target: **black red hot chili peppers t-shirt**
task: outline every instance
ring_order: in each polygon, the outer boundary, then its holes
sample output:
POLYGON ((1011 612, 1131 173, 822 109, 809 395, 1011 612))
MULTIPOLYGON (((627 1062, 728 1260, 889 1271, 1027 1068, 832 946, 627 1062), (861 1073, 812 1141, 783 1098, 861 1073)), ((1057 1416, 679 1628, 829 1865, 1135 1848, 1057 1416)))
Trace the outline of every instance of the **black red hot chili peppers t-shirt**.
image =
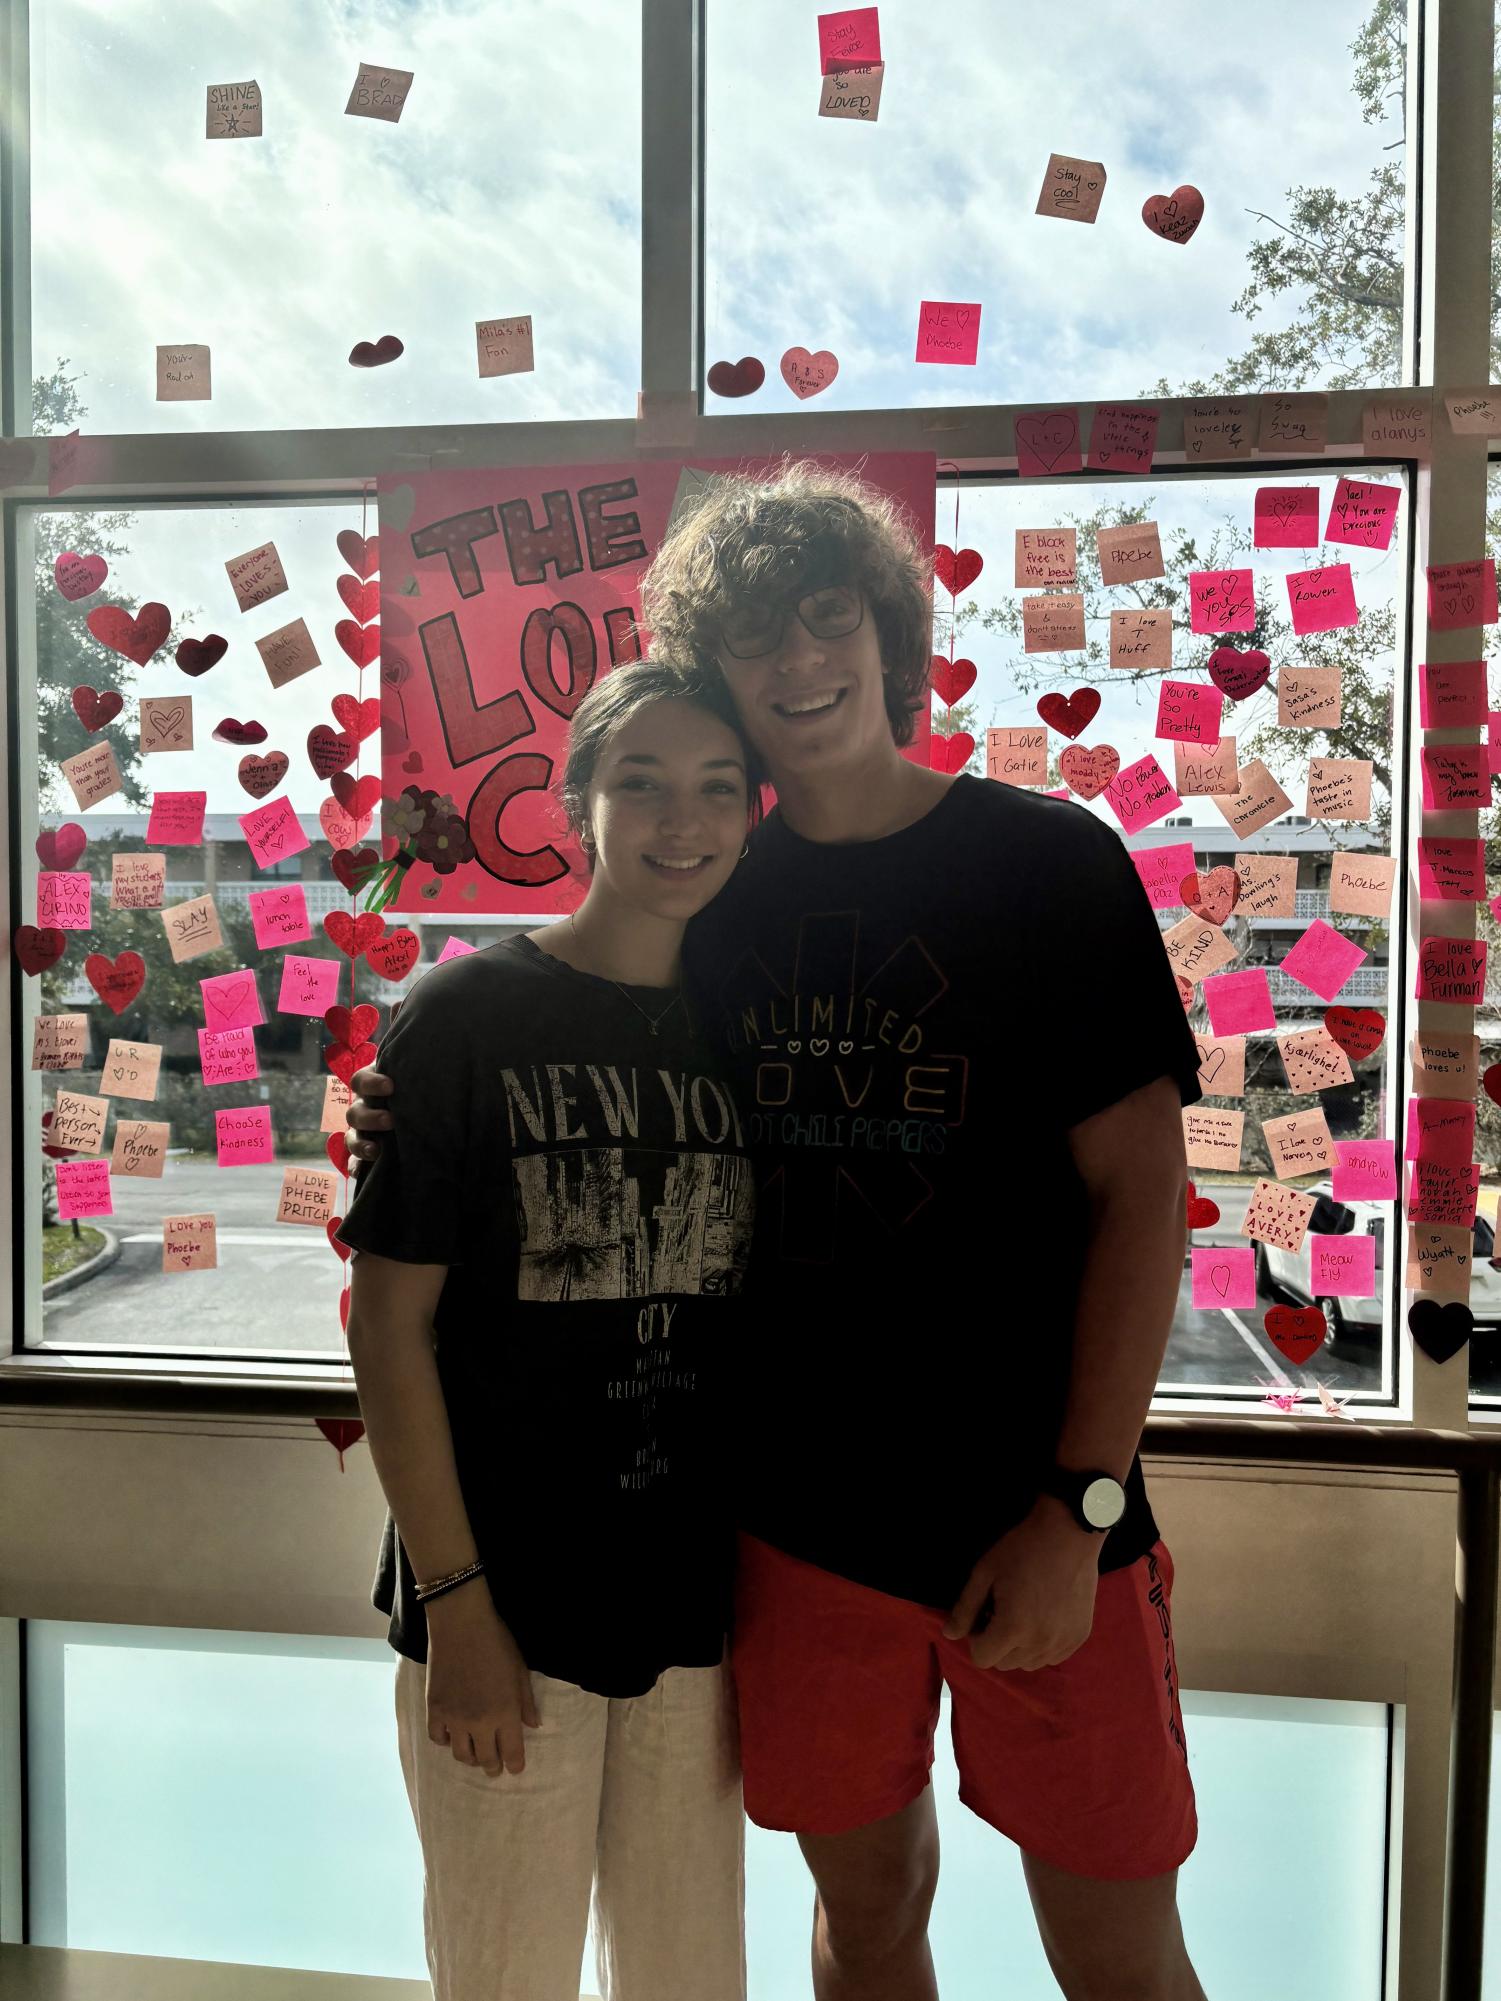
MULTIPOLYGON (((1086 1195, 1067 1144, 1068 1128, 1166 1073, 1187 1105, 1199 1100, 1198 1056, 1149 900, 1119 835, 1079 805, 962 775, 919 822, 882 839, 850 845, 811 843, 771 814, 725 889, 687 930, 688 992, 732 1068, 757 1172, 758 1210, 736 1410, 740 1526, 784 1550, 876 1589, 948 1609, 978 1556, 1032 1507, 1040 1471, 1054 1461, 1069 1385, 1074 1310, 1087 1238, 1086 1195)), ((1134 1562, 1157 1538, 1138 1457, 1129 1471, 1127 1514, 1100 1542, 1102 1571, 1134 1562)))

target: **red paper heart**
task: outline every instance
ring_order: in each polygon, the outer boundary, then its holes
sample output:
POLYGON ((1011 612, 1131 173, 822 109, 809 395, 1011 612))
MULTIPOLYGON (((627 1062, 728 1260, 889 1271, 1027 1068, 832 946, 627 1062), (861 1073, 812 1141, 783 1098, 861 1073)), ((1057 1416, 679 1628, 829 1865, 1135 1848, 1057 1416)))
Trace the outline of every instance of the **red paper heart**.
POLYGON ((416 963, 420 955, 420 939, 411 929, 402 928, 388 933, 375 945, 367 949, 365 956, 369 965, 383 979, 394 982, 403 978, 416 963))
POLYGON ((363 626, 379 617, 380 587, 378 582, 363 582, 348 574, 341 574, 336 581, 337 591, 354 620, 363 626))
POLYGON ((358 886, 356 879, 360 872, 378 862, 380 858, 376 850, 368 847, 356 849, 345 849, 335 853, 331 860, 331 866, 335 875, 348 892, 354 894, 358 886))
POLYGON ((325 780, 342 771, 353 762, 357 753, 357 744, 351 735, 335 731, 326 724, 318 724, 308 734, 306 742, 307 753, 312 767, 319 778, 325 780))
POLYGON ((333 777, 331 784, 332 793, 345 812, 357 820, 373 810, 381 795, 381 778, 373 774, 356 779, 347 772, 340 772, 333 777))
POLYGON ((348 1262, 351 1255, 351 1247, 338 1240, 336 1233, 345 1220, 343 1216, 332 1216, 326 1220, 326 1232, 330 1245, 342 1262, 348 1262))
POLYGON ((959 701, 975 682, 977 673, 974 663, 967 659, 950 660, 946 657, 934 655, 931 660, 930 679, 932 687, 946 705, 950 706, 959 701))
POLYGON ((364 538, 350 528, 339 532, 335 542, 339 552, 359 578, 368 579, 379 569, 379 552, 378 535, 364 538))
POLYGON ((1254 648, 1241 651, 1229 645, 1213 650, 1208 661, 1209 675, 1214 684, 1231 699, 1240 700, 1255 692, 1267 681, 1270 671, 1270 657, 1263 651, 1254 648))
POLYGON ((101 692, 86 684, 73 688, 71 696, 72 707, 86 731, 93 733, 103 728, 123 710, 123 695, 114 691, 101 692))
POLYGON ((1327 1032, 1352 1059, 1358 1061, 1372 1054, 1380 1045, 1386 1033, 1386 1019, 1383 1013, 1375 1009, 1336 1004, 1326 1008, 1323 1019, 1327 1032))
POLYGON ((121 606, 100 606, 87 615, 86 624, 92 635, 102 644, 144 667, 167 638, 171 623, 171 614, 165 606, 154 601, 143 604, 134 619, 121 606))
POLYGON ((56 927, 39 928, 31 925, 21 925, 14 934, 14 950, 24 972, 35 977, 57 963, 66 951, 67 933, 56 927))
POLYGON ((322 803, 319 810, 319 819, 326 837, 334 849, 350 849, 369 828, 374 814, 366 814, 355 820, 336 799, 329 796, 322 803))
POLYGON ((210 634, 204 640, 186 639, 176 648, 175 659, 181 671, 196 678, 209 670, 226 654, 228 641, 220 635, 210 634))
POLYGON ((1482 1075, 1482 1087, 1495 1103, 1501 1104, 1501 1062, 1488 1067, 1482 1075))
POLYGON ((385 919, 378 913, 363 913, 353 917, 349 912, 335 911, 324 917, 322 926, 329 939, 351 959, 357 958, 366 952, 369 946, 381 939, 385 932, 385 919))
POLYGON ((381 704, 379 696, 361 702, 352 696, 341 693, 332 697, 331 710, 340 729, 360 744, 381 728, 381 704))
POLYGON ((1060 772, 1069 788, 1082 800, 1088 800, 1100 795, 1118 774, 1120 762, 1118 751, 1108 744, 1085 747, 1070 743, 1062 752, 1059 760, 1060 772))
POLYGON ((384 365, 397 359, 404 351, 404 344, 397 336, 387 334, 373 343, 367 340, 358 342, 351 350, 348 357, 350 364, 363 369, 384 365))
POLYGON ((727 398, 743 397, 753 393, 762 386, 765 378, 764 364, 757 358, 746 355, 737 363, 718 361, 710 367, 707 374, 707 385, 714 394, 727 398))
POLYGON ((215 740, 241 747, 265 742, 269 734, 265 726, 254 720, 242 722, 234 718, 225 718, 213 730, 212 735, 215 740))
POLYGON ((1238 902, 1242 881, 1233 867, 1223 865, 1204 872, 1192 872, 1180 881, 1180 895, 1186 907, 1200 919, 1222 927, 1238 902))
POLYGON ((60 593, 68 602, 76 602, 101 588, 108 574, 108 564, 98 555, 81 555, 71 550, 57 556, 54 566, 55 583, 60 593))
POLYGON ((347 1133, 343 1131, 337 1131, 327 1136, 325 1143, 325 1150, 330 1162, 340 1174, 347 1176, 350 1172, 347 1133))
POLYGON ((938 580, 953 596, 962 590, 980 574, 983 568, 983 558, 976 550, 969 548, 956 551, 947 545, 937 544, 934 554, 934 570, 938 580))
POLYGON ((1187 1196, 1186 1225, 1189 1230, 1209 1227, 1219 1220, 1221 1213, 1219 1207, 1211 1200, 1197 1196, 1194 1183, 1189 1182, 1187 1196))
POLYGON ((801 401, 816 395, 829 386, 839 373, 839 361, 830 350, 812 352, 801 346, 789 347, 781 358, 780 371, 788 385, 801 401))
POLYGON ((351 620, 346 619, 336 622, 335 633, 337 641, 356 666, 362 670, 379 657, 381 638, 379 624, 362 627, 351 620))
POLYGON ((1037 699, 1036 708, 1041 719, 1066 737, 1075 738, 1081 734, 1099 710, 1101 697, 1098 691, 1085 686, 1067 697, 1055 691, 1037 699))
POLYGON ((113 960, 103 953, 90 953, 84 962, 85 977, 103 1002, 117 1015, 125 1011, 142 991, 146 977, 145 961, 140 954, 132 950, 124 950, 113 960))
POLYGON ((935 731, 930 737, 930 768, 945 773, 956 773, 962 770, 974 753, 975 741, 969 732, 957 731, 945 736, 935 731))
POLYGON ((376 1046, 373 1041, 353 1046, 342 1040, 325 1045, 324 1053, 327 1069, 348 1087, 354 1074, 376 1058, 376 1046))
POLYGON ((372 1037, 379 1021, 379 1009, 373 1004, 365 1003, 351 1008, 340 1005, 331 1007, 324 1012, 323 1021, 334 1037, 345 1042, 364 1042, 372 1037))
MULTIPOLYGON (((347 1287, 340 1293, 339 1311, 341 1331, 346 1331, 351 1307, 351 1291, 347 1287)), ((335 1422, 320 1419, 320 1423, 335 1422)), ((342 1450, 340 1462, 342 1470, 342 1450)))
POLYGON ((87 847, 87 833, 79 823, 67 822, 55 829, 45 830, 36 837, 35 848, 44 870, 71 870, 87 847))
POLYGON ((249 754, 240 760, 237 770, 238 779, 243 789, 253 797, 260 799, 269 795, 285 776, 289 768, 290 760, 286 753, 276 751, 260 756, 249 754))
POLYGON ((1300 1366, 1323 1345, 1327 1329, 1324 1315, 1316 1306, 1292 1307, 1282 1305, 1273 1307, 1264 1314, 1264 1326, 1275 1346, 1289 1359, 1300 1366))
POLYGON ((1170 195, 1152 195, 1143 205, 1141 217, 1150 230, 1170 242, 1187 243, 1203 219, 1205 205, 1202 193, 1189 183, 1180 186, 1170 195))

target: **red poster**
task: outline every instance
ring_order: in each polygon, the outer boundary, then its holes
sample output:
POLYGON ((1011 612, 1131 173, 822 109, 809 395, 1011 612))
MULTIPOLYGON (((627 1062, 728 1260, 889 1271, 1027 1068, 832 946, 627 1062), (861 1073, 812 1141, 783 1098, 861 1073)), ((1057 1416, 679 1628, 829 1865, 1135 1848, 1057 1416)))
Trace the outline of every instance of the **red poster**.
MULTIPOLYGON (((686 469, 683 460, 665 457, 615 465, 448 471, 379 478, 379 505, 383 796, 390 803, 413 784, 450 797, 467 820, 478 858, 441 874, 420 859, 406 870, 392 909, 531 916, 576 908, 586 880, 580 853, 555 799, 570 715, 600 675, 637 658, 638 579, 661 539, 686 469)), ((930 453, 823 458, 893 496, 905 507, 928 557, 933 549, 936 462, 930 453)), ((768 460, 705 460, 688 472, 766 470, 768 460)), ((930 721, 925 710, 908 757, 927 765, 930 721)))

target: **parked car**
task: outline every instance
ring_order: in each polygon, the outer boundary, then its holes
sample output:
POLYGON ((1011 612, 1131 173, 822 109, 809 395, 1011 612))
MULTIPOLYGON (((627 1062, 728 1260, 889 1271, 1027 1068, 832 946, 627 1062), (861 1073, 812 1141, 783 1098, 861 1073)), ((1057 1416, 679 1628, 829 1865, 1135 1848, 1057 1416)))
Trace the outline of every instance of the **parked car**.
MULTIPOLYGON (((1331 1182, 1311 1184, 1306 1191, 1317 1196, 1302 1246, 1294 1253, 1258 1242, 1254 1246, 1257 1293, 1296 1305, 1314 1304, 1325 1314, 1326 1326, 1325 1349, 1354 1356, 1379 1345, 1381 1335, 1384 1247, 1394 1205, 1357 1201, 1335 1201, 1331 1182), (1375 1237, 1375 1292, 1370 1299, 1314 1295, 1311 1282, 1310 1234, 1340 1234, 1365 1232, 1375 1237)), ((1496 1256, 1493 1228, 1485 1217, 1476 1215, 1469 1304, 1475 1323, 1475 1334, 1481 1347, 1494 1346, 1501 1331, 1501 1259, 1496 1256)))

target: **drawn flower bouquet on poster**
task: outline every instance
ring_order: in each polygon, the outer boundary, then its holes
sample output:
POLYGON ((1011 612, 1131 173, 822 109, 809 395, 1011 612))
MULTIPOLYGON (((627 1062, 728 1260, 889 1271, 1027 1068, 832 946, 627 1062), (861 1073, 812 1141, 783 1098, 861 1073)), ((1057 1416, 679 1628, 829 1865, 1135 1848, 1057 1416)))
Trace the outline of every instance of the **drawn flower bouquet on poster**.
MULTIPOLYGON (((640 578, 676 513, 712 471, 769 471, 768 460, 683 460, 666 456, 626 464, 457 471, 381 476, 379 487, 382 776, 381 853, 362 864, 355 880, 364 908, 519 915, 558 914, 577 905, 588 872, 556 796, 571 715, 601 675, 640 658, 644 639, 638 627, 640 578)), ((905 508, 925 553, 933 546, 936 459, 929 453, 821 458, 891 494, 905 508)), ((927 763, 928 730, 923 716, 910 756, 927 763)))

